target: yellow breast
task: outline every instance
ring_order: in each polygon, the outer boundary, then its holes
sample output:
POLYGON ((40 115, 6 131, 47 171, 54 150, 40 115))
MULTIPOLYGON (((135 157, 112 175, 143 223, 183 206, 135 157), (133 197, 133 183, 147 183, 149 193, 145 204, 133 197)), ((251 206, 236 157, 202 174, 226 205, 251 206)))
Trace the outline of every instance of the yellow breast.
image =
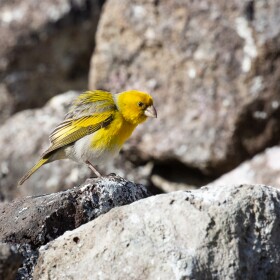
POLYGON ((124 143, 131 135, 136 126, 129 123, 125 121, 121 114, 117 113, 116 112, 114 119, 110 124, 110 125, 106 127, 99 130, 93 135, 91 143, 91 147, 95 149, 103 149, 101 150, 107 149, 112 150, 116 149, 120 149, 123 145, 124 143))

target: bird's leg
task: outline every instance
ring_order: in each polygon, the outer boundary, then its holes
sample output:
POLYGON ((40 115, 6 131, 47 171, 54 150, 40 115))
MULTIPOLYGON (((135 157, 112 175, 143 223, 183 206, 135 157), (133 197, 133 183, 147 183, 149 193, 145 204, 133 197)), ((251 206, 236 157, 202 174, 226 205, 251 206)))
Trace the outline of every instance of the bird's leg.
POLYGON ((87 160, 85 162, 88 166, 93 172, 97 177, 101 177, 101 175, 91 163, 87 160))

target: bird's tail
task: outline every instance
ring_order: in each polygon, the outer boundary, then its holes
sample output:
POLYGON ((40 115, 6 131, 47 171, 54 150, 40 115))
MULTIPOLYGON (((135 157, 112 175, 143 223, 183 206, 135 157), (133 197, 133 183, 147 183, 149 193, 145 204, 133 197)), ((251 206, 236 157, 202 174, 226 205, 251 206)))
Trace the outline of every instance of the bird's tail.
POLYGON ((21 178, 18 183, 18 186, 22 185, 29 177, 43 165, 47 163, 49 160, 49 158, 43 158, 39 160, 37 164, 36 164, 21 178))

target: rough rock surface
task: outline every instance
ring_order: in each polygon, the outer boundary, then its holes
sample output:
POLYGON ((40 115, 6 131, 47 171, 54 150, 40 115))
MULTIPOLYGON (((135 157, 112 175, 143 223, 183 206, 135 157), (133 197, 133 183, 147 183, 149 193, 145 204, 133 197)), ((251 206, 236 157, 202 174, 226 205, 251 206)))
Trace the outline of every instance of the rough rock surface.
POLYGON ((31 0, 16 0, 12 1, 2 1, 0 8, 0 32, 1 36, 0 51, 0 124, 13 112, 26 108, 42 106, 50 97, 70 89, 86 89, 90 57, 95 43, 95 33, 103 1, 87 0, 47 0, 43 1, 31 0))
POLYGON ((16 197, 24 197, 28 195, 36 195, 46 193, 56 192, 64 188, 72 187, 83 180, 91 174, 87 167, 79 165, 68 160, 52 163, 44 166, 26 181, 24 185, 17 189, 17 182, 36 162, 39 158, 41 154, 49 145, 49 135, 54 128, 62 121, 73 99, 78 93, 72 91, 52 98, 42 109, 27 110, 16 114, 0 127, 0 146, 2 147, 0 155, 0 191, 1 199, 11 200, 16 197))
POLYGON ((0 279, 7 280, 12 280, 16 279, 16 275, 19 268, 22 264, 22 258, 18 252, 17 251, 15 247, 8 244, 2 243, 0 243, 0 279))
POLYGON ((213 182, 207 185, 208 187, 215 186, 233 184, 239 184, 243 183, 252 184, 263 184, 273 186, 280 189, 280 146, 275 146, 277 147, 270 148, 252 158, 252 159, 245 162, 233 170, 225 174, 213 182))
POLYGON ((279 141, 280 113, 280 65, 279 61, 280 53, 280 1, 199 1, 177 0, 148 1, 144 0, 107 0, 98 28, 96 49, 92 58, 90 78, 90 88, 103 88, 118 92, 130 88, 137 88, 151 92, 155 98, 159 118, 140 127, 131 144, 133 157, 144 159, 152 158, 158 161, 174 160, 214 175, 220 175, 236 166, 242 161, 269 146, 279 141))
POLYGON ((280 192, 276 189, 260 185, 240 185, 238 186, 220 186, 185 192, 177 192, 155 196, 134 203, 130 205, 114 209, 91 222, 63 235, 40 249, 40 255, 33 274, 35 280, 54 279, 194 279, 200 280, 211 279, 280 279, 280 241, 279 237, 280 223, 280 192))
POLYGON ((147 191, 143 185, 134 184, 120 177, 113 175, 106 177, 88 179, 84 184, 62 192, 46 195, 34 197, 29 197, 9 203, 0 204, 0 242, 9 242, 15 244, 28 244, 35 248, 48 242, 63 234, 67 230, 71 230, 107 212, 114 207, 127 204, 148 196, 147 191))

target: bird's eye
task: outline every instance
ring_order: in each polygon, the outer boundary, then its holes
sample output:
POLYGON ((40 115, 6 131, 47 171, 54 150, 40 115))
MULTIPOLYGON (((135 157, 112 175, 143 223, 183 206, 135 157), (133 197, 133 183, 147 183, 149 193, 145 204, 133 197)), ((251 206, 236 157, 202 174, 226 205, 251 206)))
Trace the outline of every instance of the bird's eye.
POLYGON ((144 103, 140 102, 138 104, 139 107, 143 107, 144 105, 144 103))

